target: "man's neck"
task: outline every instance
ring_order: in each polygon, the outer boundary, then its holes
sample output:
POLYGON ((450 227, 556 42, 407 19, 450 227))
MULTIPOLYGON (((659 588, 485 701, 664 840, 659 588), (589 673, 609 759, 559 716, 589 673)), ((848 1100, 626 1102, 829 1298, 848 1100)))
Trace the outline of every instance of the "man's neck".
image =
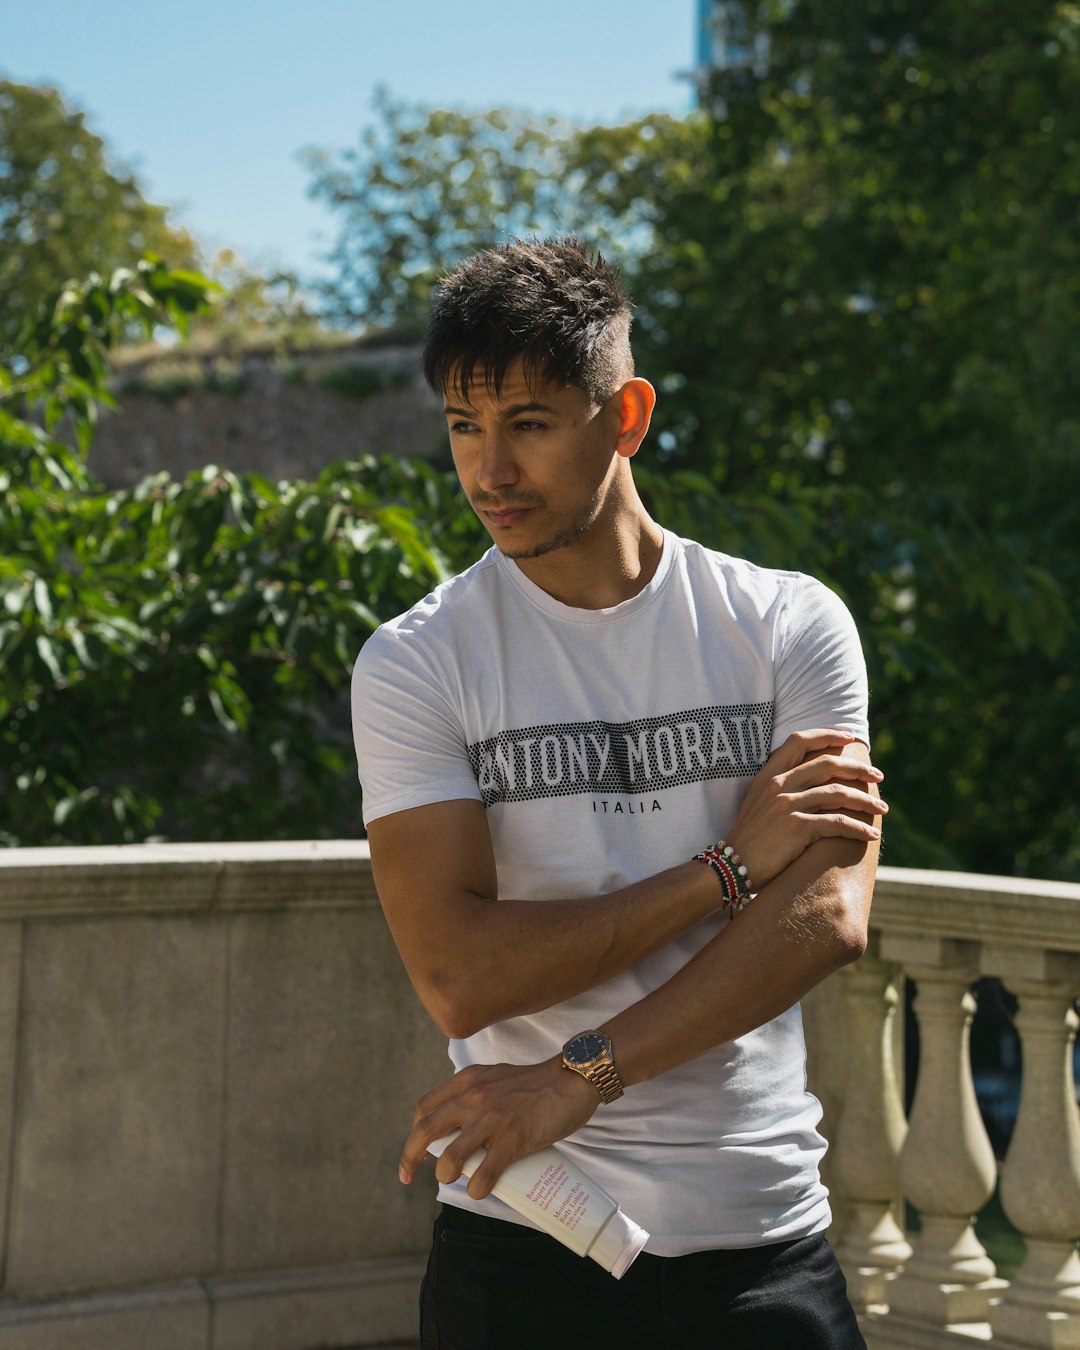
POLYGON ((515 565, 535 584, 561 603, 571 607, 591 610, 613 608, 640 593, 652 580, 660 561, 663 548, 663 531, 641 507, 632 514, 628 513, 605 526, 599 522, 569 545, 536 558, 515 560, 515 565))

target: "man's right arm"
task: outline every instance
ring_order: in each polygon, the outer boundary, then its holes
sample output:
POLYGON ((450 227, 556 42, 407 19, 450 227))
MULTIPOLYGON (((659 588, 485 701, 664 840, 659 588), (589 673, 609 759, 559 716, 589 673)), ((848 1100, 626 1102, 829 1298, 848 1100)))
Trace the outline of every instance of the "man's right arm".
POLYGON ((418 807, 371 821, 369 833, 374 879, 393 936, 420 1000, 446 1035, 462 1039, 495 1022, 552 1006, 606 980, 671 940, 718 907, 721 892, 709 868, 689 862, 599 898, 539 901, 499 900, 491 841, 483 805, 469 799, 418 807))
MULTIPOLYGON (((500 899, 490 835, 483 806, 475 800, 449 800, 392 813, 368 822, 374 879, 391 931, 416 991, 436 1024, 446 1035, 462 1039, 495 1022, 548 1008, 602 983, 669 942, 719 907, 721 890, 710 868, 691 860, 603 896, 539 901, 500 899)), ((770 858, 768 873, 754 876, 755 884, 765 885, 816 839, 830 837, 866 838, 869 827, 849 812, 878 811, 865 790, 867 772, 848 759, 826 754, 805 758, 840 743, 834 730, 798 733, 777 749, 759 774, 773 807, 758 814, 756 852, 770 858)))

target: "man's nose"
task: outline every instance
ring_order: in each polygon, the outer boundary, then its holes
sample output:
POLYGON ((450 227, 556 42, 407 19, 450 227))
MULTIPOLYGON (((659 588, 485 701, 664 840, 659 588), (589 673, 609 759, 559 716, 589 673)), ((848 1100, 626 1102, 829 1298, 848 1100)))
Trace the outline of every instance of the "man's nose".
POLYGON ((502 430, 492 430, 485 435, 481 455, 477 466, 476 479, 477 485, 484 490, 491 492, 514 484, 518 478, 518 470, 508 437, 502 430))

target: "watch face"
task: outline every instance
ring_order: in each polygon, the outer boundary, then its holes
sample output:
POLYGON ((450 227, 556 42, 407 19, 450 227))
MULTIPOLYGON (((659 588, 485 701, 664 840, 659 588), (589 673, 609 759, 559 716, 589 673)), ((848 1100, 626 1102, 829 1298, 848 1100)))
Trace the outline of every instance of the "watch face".
POLYGON ((590 1031, 577 1036, 564 1047, 564 1055, 569 1062, 580 1065, 591 1063, 603 1055, 607 1047, 607 1038, 598 1032, 590 1031))

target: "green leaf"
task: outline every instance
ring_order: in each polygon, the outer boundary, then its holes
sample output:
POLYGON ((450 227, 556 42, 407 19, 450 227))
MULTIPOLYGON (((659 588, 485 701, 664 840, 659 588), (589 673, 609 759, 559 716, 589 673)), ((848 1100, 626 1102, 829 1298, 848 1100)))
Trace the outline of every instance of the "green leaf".
POLYGON ((33 591, 35 606, 40 617, 47 626, 52 624, 54 616, 52 601, 47 584, 42 577, 36 577, 33 583, 33 591))
POLYGON ((61 650, 58 644, 51 639, 40 634, 35 640, 35 646, 41 660, 55 681, 60 682, 64 677, 60 660, 61 650))
POLYGON ((6 662, 21 641, 24 633, 22 625, 13 619, 0 622, 0 662, 6 662))
POLYGON ((20 581, 3 585, 3 601, 5 610, 10 614, 16 615, 21 613, 27 599, 30 595, 34 587, 34 581, 20 581))
POLYGON ((235 734, 239 731, 239 726, 235 719, 228 712, 225 702, 220 691, 217 687, 211 687, 208 691, 207 696, 215 717, 220 724, 230 735, 235 734))
POLYGON ((64 826, 72 816, 88 803, 97 799, 100 794, 98 787, 90 787, 58 801, 53 812, 53 823, 58 826, 64 826))
POLYGON ((70 635, 70 641, 80 663, 85 669, 92 670, 96 669, 100 663, 91 651, 87 636, 81 629, 75 628, 70 635))

